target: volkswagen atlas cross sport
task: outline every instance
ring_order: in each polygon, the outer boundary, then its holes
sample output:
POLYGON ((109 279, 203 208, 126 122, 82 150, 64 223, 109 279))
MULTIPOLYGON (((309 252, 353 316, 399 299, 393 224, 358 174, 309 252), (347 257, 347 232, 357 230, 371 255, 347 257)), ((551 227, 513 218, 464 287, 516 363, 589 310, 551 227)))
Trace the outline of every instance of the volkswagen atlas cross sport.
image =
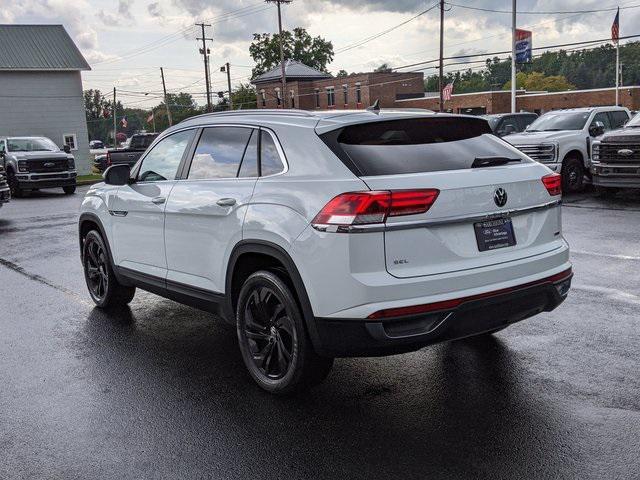
POLYGON ((513 323, 555 308, 567 297, 572 275, 568 246, 561 233, 561 177, 492 134, 486 120, 467 116, 401 111, 302 112, 302 111, 232 111, 193 117, 163 132, 132 169, 127 165, 112 166, 104 174, 105 181, 90 188, 80 210, 79 239, 86 281, 92 300, 101 308, 128 304, 138 288, 217 313, 236 327, 240 351, 250 375, 262 388, 274 393, 287 393, 322 381, 328 375, 334 357, 387 355, 411 351, 442 341, 497 332, 513 323))

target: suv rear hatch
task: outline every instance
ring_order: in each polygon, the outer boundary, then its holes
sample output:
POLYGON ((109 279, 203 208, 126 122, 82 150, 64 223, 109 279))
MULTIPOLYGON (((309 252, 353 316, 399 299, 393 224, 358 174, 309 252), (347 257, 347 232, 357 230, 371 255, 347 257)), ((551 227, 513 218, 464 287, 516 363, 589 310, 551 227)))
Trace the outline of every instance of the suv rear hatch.
POLYGON ((387 272, 401 278, 443 274, 515 261, 548 252, 562 246, 559 201, 559 177, 492 134, 487 122, 478 117, 435 115, 377 121, 348 125, 320 134, 321 138, 344 163, 374 191, 395 191, 438 189, 434 203, 420 212, 385 217, 384 232, 384 253, 387 272))

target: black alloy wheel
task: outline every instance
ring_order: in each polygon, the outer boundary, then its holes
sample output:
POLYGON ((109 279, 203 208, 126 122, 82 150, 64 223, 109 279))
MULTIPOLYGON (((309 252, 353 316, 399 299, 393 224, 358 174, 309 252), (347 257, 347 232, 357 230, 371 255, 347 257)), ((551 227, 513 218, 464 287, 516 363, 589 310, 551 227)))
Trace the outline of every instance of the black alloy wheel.
POLYGON ((104 301, 109 284, 109 280, 107 272, 107 259, 105 250, 103 245, 94 238, 88 238, 85 248, 85 270, 87 279, 87 283, 91 296, 98 302, 104 301))
POLYGON ((273 290, 267 286, 262 286, 254 289, 245 305, 244 318, 245 316, 244 332, 253 361, 260 372, 268 378, 273 379, 280 379, 284 377, 290 368, 295 345, 297 341, 297 334, 293 323, 287 313, 284 303, 273 290))
POLYGON ((133 299, 136 289, 134 286, 121 285, 115 275, 111 266, 109 254, 105 243, 102 237, 98 231, 93 230, 88 232, 83 242, 82 256, 85 278, 88 289, 92 299, 97 306, 102 308, 117 307, 121 307, 127 304, 133 299))
POLYGON ((327 377, 333 364, 333 358, 319 356, 315 351, 307 333, 305 321, 285 272, 257 271, 246 279, 239 294, 236 311, 238 340, 243 360, 251 376, 260 387, 274 394, 288 394, 320 383, 327 377))

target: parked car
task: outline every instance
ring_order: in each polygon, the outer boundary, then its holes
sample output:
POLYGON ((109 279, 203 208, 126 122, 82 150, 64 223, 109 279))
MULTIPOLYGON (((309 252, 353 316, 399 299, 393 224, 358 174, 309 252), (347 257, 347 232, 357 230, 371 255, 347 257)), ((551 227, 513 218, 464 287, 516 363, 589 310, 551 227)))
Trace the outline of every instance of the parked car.
POLYGON ((593 140, 607 131, 621 127, 631 117, 627 108, 611 106, 613 107, 597 107, 556 110, 544 114, 534 121, 524 132, 508 136, 504 139, 532 158, 544 164, 554 171, 562 174, 563 182, 563 191, 568 192, 578 192, 584 188, 585 176, 588 172, 590 158, 591 144, 593 140))
POLYGON ((242 357, 254 381, 270 392, 285 393, 319 382, 327 376, 334 357, 384 355, 412 351, 440 341, 493 333, 523 319, 556 308, 567 296, 572 276, 568 246, 561 233, 560 176, 493 135, 485 120, 468 116, 397 111, 315 112, 258 110, 196 116, 168 129, 158 138, 132 170, 126 164, 111 166, 105 173, 105 182, 92 186, 82 204, 79 225, 81 256, 90 297, 101 308, 130 303, 137 288, 216 312, 236 327, 242 357))
POLYGON ((520 112, 518 113, 507 113, 482 115, 488 122, 493 132, 496 136, 503 137, 507 135, 524 131, 538 116, 536 113, 520 112))
POLYGON ((590 168, 593 184, 598 192, 603 196, 613 195, 621 188, 640 188, 640 115, 636 115, 622 128, 605 133, 599 140, 594 142, 590 168))
POLYGON ((93 140, 89 142, 89 145, 90 149, 94 150, 97 149, 104 149, 105 147, 103 142, 99 140, 93 140))
POLYGON ((0 208, 5 203, 9 202, 11 197, 10 190, 6 177, 4 167, 0 164, 0 208))
POLYGON ((155 133, 143 133, 139 134, 135 134, 129 139, 127 144, 122 148, 108 150, 105 156, 96 156, 94 163, 94 167, 101 172, 111 165, 126 164, 132 167, 149 146, 156 139, 159 134, 155 133))
POLYGON ((62 151, 54 142, 45 137, 5 137, 0 139, 0 158, 5 169, 12 196, 20 197, 24 191, 35 190, 42 188, 54 188, 61 187, 66 194, 74 194, 76 187, 76 179, 77 175, 74 158, 71 154, 69 147, 65 145, 62 151))

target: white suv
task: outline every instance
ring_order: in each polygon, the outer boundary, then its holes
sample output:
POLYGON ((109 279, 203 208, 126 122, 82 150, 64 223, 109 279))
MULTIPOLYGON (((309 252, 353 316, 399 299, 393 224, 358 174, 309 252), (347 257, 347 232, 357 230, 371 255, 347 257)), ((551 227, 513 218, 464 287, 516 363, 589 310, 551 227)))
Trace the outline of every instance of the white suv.
POLYGON ((412 111, 303 112, 262 110, 203 115, 189 119, 163 132, 130 172, 128 165, 111 166, 105 173, 105 182, 92 187, 83 202, 79 222, 81 255, 89 292, 98 307, 122 306, 132 300, 136 287, 217 313, 236 326, 240 349, 250 374, 263 389, 282 394, 323 380, 329 372, 334 357, 383 355, 412 351, 437 342, 493 332, 559 305, 568 293, 572 275, 568 246, 561 233, 560 177, 492 134, 487 122, 479 118, 412 111))
POLYGON ((567 109, 550 111, 539 117, 527 127, 524 132, 504 136, 505 140, 515 146, 530 157, 546 165, 553 171, 561 173, 563 180, 563 188, 566 193, 573 193, 583 190, 585 175, 589 175, 592 141, 607 131, 622 127, 630 118, 629 109, 622 107, 610 106, 567 109))

